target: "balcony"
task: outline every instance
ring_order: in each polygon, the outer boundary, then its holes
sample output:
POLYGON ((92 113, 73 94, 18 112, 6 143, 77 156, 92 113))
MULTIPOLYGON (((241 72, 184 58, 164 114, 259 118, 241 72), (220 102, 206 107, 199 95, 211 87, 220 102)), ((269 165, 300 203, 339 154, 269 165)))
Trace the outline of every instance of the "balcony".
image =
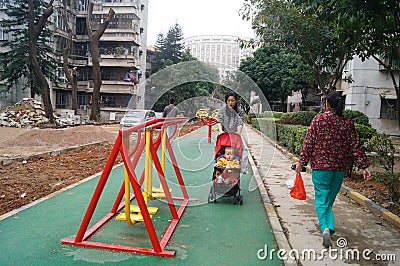
MULTIPOLYGON (((382 60, 385 64, 386 65, 392 65, 392 70, 396 71, 400 70, 400 62, 398 60, 386 58, 381 58, 382 60)), ((383 66, 379 64, 379 69, 380 71, 384 71, 386 70, 383 66)))
MULTIPOLYGON (((100 57, 100 66, 103 67, 113 67, 126 68, 130 68, 134 67, 135 62, 136 62, 133 55, 115 55, 101 54, 100 57)), ((93 66, 92 58, 90 56, 88 59, 88 66, 93 66)))
MULTIPOLYGON (((127 82, 122 80, 121 81, 117 80, 112 80, 104 81, 103 79, 100 91, 102 93, 123 94, 127 94, 132 95, 137 93, 137 85, 131 82, 127 82)), ((88 81, 87 84, 87 92, 93 92, 93 81, 88 81)))
POLYGON ((138 34, 133 31, 132 29, 128 30, 114 29, 107 29, 102 36, 100 40, 103 41, 116 41, 114 42, 123 41, 128 41, 133 42, 137 45, 139 45, 140 41, 139 42, 138 34))

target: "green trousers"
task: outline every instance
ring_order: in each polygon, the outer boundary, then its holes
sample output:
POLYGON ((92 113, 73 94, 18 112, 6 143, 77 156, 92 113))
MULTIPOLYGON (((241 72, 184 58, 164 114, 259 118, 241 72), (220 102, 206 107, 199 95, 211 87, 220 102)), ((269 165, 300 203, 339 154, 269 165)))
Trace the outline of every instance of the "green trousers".
POLYGON ((340 190, 345 173, 344 171, 315 170, 312 170, 312 180, 314 185, 315 199, 315 207, 319 222, 320 227, 322 232, 326 228, 330 228, 331 235, 335 233, 334 226, 334 216, 332 206, 339 191, 340 190))

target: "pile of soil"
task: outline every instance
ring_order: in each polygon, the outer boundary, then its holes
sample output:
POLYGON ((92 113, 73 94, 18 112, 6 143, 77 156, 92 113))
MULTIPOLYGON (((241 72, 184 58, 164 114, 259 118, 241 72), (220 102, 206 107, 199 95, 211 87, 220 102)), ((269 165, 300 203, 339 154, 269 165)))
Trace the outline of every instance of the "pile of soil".
POLYGON ((102 127, 91 125, 82 125, 84 126, 79 126, 60 129, 52 129, 48 128, 44 129, 32 129, 8 141, 0 142, 0 147, 38 147, 59 148, 77 146, 99 142, 107 142, 111 143, 115 141, 115 134, 105 131, 102 127))

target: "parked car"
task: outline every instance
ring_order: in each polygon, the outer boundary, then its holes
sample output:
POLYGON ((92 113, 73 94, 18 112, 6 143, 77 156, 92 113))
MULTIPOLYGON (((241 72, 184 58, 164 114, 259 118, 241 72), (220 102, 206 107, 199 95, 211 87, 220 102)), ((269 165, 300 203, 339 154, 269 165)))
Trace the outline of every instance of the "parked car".
POLYGON ((156 118, 160 118, 163 117, 163 112, 155 112, 156 118))
POLYGON ((124 116, 121 120, 120 122, 120 126, 124 128, 126 128, 134 126, 152 119, 156 117, 155 111, 151 110, 129 110, 124 116))

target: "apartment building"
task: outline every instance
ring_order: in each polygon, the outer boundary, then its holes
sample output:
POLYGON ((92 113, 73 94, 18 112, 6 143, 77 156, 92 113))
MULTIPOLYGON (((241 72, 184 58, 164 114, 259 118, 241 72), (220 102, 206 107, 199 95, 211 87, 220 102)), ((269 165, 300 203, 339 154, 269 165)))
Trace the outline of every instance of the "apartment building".
MULTIPOLYGON (((398 123, 396 108, 396 102, 397 96, 390 76, 387 70, 380 66, 375 59, 368 59, 363 62, 359 57, 354 57, 353 60, 349 61, 346 66, 343 73, 343 78, 351 79, 352 83, 342 81, 338 89, 342 90, 345 97, 345 104, 346 109, 360 111, 366 114, 372 127, 376 129, 379 133, 383 133, 400 136, 400 129, 398 123)), ((400 72, 400 65, 396 62, 391 62, 397 73, 395 74, 397 83, 400 72)))
MULTIPOLYGON (((95 32, 104 20, 111 8, 115 11, 115 15, 102 36, 99 43, 101 75, 102 81, 100 92, 100 114, 101 118, 107 117, 109 112, 123 112, 128 105, 133 108, 142 108, 144 104, 144 91, 140 90, 138 84, 143 79, 146 65, 147 14, 148 0, 95 0, 92 21, 92 27, 95 32)), ((78 94, 78 105, 79 113, 83 115, 88 113, 91 105, 91 95, 93 91, 92 68, 92 59, 90 53, 90 47, 87 32, 86 18, 89 0, 68 0, 67 5, 67 14, 73 33, 73 43, 69 60, 71 70, 74 66, 77 72, 78 94)), ((64 82, 57 84, 51 84, 51 100, 56 111, 71 108, 71 89, 60 66, 57 70, 57 74, 64 82)), ((55 0, 54 5, 54 12, 50 19, 53 23, 54 31, 54 48, 56 52, 61 53, 67 39, 66 24, 62 17, 63 7, 62 0, 55 0)), ((62 63, 62 56, 59 56, 58 60, 62 63)))
POLYGON ((186 49, 189 49, 191 54, 201 61, 206 63, 210 63, 218 68, 221 78, 231 71, 236 71, 239 67, 241 60, 251 56, 253 51, 251 48, 241 49, 239 43, 239 36, 223 35, 200 35, 192 37, 186 38, 182 41, 186 49))

